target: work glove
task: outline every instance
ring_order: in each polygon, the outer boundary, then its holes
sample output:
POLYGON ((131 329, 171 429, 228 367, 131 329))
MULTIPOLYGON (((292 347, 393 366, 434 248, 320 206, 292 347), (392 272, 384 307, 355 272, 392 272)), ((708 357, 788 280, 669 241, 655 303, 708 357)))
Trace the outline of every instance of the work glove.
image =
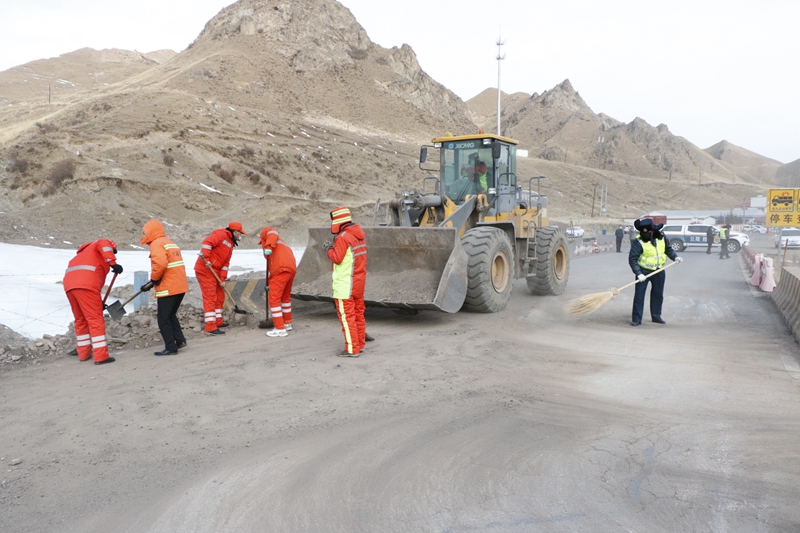
POLYGON ((123 273, 123 269, 122 265, 116 264, 115 265, 111 265, 111 270, 116 274, 121 274, 123 273))
POLYGON ((637 276, 637 280, 640 282, 642 282, 646 280, 646 276, 644 274, 640 274, 637 276))
POLYGON ((212 263, 209 261, 204 259, 205 266, 210 269, 212 268, 212 263))
POLYGON ((333 248, 333 244, 331 241, 327 241, 327 240, 322 243, 322 247, 327 251, 332 248, 333 248))
POLYGON ((151 280, 145 284, 140 287, 140 291, 143 292, 147 292, 154 286, 154 282, 151 280))
POLYGON ((683 260, 683 258, 681 257, 676 257, 675 262, 677 263, 681 263, 683 260))

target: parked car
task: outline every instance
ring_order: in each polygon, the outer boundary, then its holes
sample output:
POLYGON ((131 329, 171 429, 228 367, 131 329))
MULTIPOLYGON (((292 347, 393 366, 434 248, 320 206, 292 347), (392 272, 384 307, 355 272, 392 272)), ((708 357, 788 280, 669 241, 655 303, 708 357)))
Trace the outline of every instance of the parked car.
POLYGON ((583 237, 585 233, 583 229, 579 226, 573 226, 566 229, 565 234, 568 237, 576 238, 579 237, 583 237))
MULTIPOLYGON (((681 252, 688 247, 703 248, 707 248, 707 231, 710 225, 704 224, 692 224, 688 225, 669 225, 664 227, 662 231, 667 238, 671 247, 677 252, 681 252)), ((727 244, 729 252, 734 253, 739 252, 742 246, 749 244, 749 236, 743 233, 731 231, 729 237, 727 244)), ((719 235, 719 227, 715 226, 715 237, 712 246, 718 248, 720 244, 719 235)))
POLYGON ((781 228, 779 233, 775 237, 775 248, 783 248, 788 246, 788 248, 800 248, 800 229, 791 227, 781 228))
POLYGON ((747 233, 756 233, 765 234, 767 233, 767 229, 765 226, 755 225, 743 225, 742 232, 747 233))

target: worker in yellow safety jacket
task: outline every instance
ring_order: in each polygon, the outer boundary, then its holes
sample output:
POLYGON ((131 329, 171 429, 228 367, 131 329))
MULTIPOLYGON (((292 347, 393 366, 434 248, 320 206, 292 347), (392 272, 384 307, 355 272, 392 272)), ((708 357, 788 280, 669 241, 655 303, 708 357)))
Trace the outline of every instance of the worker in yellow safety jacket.
POLYGON ((730 258, 727 244, 729 238, 731 225, 725 224, 721 226, 719 235, 721 245, 719 257, 721 259, 725 259, 730 258))
POLYGON ((650 311, 652 322, 660 324, 666 324, 662 317, 663 293, 666 273, 662 270, 667 258, 677 262, 683 261, 670 246, 668 240, 661 232, 662 224, 655 224, 652 219, 646 218, 634 222, 635 229, 639 231, 639 235, 636 239, 631 241, 631 249, 629 253, 629 264, 637 279, 633 304, 631 326, 637 326, 641 325, 648 282, 652 285, 650 297, 650 311))

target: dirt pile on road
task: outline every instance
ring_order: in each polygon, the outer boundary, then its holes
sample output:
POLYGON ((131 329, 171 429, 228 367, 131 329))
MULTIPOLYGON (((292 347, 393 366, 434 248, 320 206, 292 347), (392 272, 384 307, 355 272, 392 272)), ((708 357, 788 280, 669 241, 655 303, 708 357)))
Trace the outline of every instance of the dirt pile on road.
MULTIPOLYGON (((45 334, 42 338, 29 339, 0 324, 0 365, 37 365, 42 363, 44 359, 66 355, 76 347, 74 323, 70 323, 68 331, 64 334, 50 335, 45 334)), ((163 348, 163 340, 158 330, 156 302, 151 298, 148 305, 142 307, 118 320, 105 315, 106 335, 109 349, 112 354, 115 350, 148 348, 153 347, 163 348)), ((195 278, 190 278, 190 288, 180 307, 177 315, 187 340, 190 341, 204 337, 204 314, 198 285, 195 278)), ((224 315, 231 328, 256 325, 259 318, 251 315, 242 315, 224 311, 224 315)), ((134 295, 136 290, 132 285, 113 288, 109 302, 114 302, 116 298, 123 302, 134 295)), ((258 277, 258 273, 248 275, 258 277)), ((243 275, 242 279, 249 279, 243 275)))

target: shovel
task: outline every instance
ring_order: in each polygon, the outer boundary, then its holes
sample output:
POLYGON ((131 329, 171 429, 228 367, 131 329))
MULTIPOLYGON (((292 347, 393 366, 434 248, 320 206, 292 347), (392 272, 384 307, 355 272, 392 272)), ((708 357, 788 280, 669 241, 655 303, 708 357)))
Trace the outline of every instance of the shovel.
POLYGON ((273 328, 274 324, 271 318, 271 316, 268 298, 269 289, 268 282, 268 277, 265 281, 265 302, 266 314, 265 319, 260 321, 258 325, 258 329, 266 329, 273 328))
POLYGON ((116 272, 115 272, 109 285, 106 293, 102 301, 104 310, 106 307, 106 302, 109 296, 112 289, 114 283, 118 275, 116 272))
POLYGON ((144 292, 140 290, 123 303, 118 300, 107 307, 109 308, 105 309, 108 311, 110 317, 115 320, 119 320, 126 315, 126 310, 125 312, 124 306, 128 304, 132 301, 138 296, 144 292))
POLYGON ((215 278, 219 284, 223 289, 226 295, 230 300, 234 307, 234 312, 238 314, 247 314, 249 313, 245 310, 238 308, 235 301, 230 294, 227 289, 211 266, 207 263, 206 265, 212 273, 215 278))
MULTIPOLYGON (((102 302, 104 310, 107 309, 105 303, 109 296, 113 286, 118 274, 114 272, 114 274, 102 302)), ((69 350, 68 355, 73 356, 77 356, 77 346, 70 351, 69 350)))

